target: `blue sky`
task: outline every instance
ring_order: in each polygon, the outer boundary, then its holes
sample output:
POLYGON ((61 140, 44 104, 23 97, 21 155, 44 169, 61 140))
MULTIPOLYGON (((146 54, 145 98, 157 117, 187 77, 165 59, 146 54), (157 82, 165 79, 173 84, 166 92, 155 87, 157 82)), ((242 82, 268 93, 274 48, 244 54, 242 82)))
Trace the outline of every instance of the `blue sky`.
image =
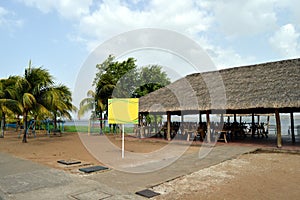
POLYGON ((300 57, 300 6, 297 0, 253 0, 249 1, 231 0, 171 0, 91 0, 0 0, 0 53, 1 57, 0 68, 0 78, 5 78, 11 75, 21 75, 31 59, 34 66, 42 66, 50 71, 58 82, 65 84, 73 89, 80 69, 90 53, 99 45, 105 41, 119 34, 139 28, 156 28, 172 30, 182 34, 197 42, 209 55, 218 68, 224 68, 300 57))

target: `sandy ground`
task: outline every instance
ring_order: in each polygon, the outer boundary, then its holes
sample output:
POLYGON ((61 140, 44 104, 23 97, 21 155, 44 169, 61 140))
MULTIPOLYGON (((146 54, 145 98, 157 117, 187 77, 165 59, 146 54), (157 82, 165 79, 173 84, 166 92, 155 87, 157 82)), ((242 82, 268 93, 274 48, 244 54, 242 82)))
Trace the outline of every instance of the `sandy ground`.
MULTIPOLYGON (((300 195, 300 154, 274 153, 260 153, 254 154, 241 155, 238 159, 229 160, 219 164, 182 177, 155 187, 153 190, 162 193, 155 199, 299 199, 300 195)), ((57 160, 79 160, 87 164, 102 164, 91 156, 82 144, 77 133, 64 133, 61 137, 57 136, 47 136, 43 133, 39 133, 37 138, 30 136, 27 143, 22 143, 16 132, 6 132, 5 137, 0 139, 0 151, 14 155, 18 157, 31 160, 51 167, 63 169, 57 162, 57 160)), ((151 152, 163 147, 167 143, 151 141, 150 142, 132 139, 128 138, 125 146, 127 151, 136 152, 151 152)), ((111 141, 118 146, 122 145, 119 137, 110 136, 111 141)), ((193 146, 188 150, 193 153, 193 146)))
MULTIPOLYGON (((61 169, 61 165, 57 164, 57 160, 77 160, 81 161, 84 165, 102 164, 89 153, 82 143, 77 133, 63 133, 62 136, 54 135, 48 136, 44 133, 38 133, 35 139, 32 134, 28 138, 28 143, 22 143, 22 138, 18 138, 18 134, 14 131, 10 131, 5 133, 5 137, 0 139, 0 151, 7 153, 12 154, 18 157, 30 160, 52 167, 61 169)), ((167 143, 153 142, 146 142, 146 143, 129 138, 126 142, 125 150, 127 151, 141 153, 150 152, 154 151, 163 147, 167 143)), ((108 136, 111 142, 117 146, 121 148, 121 138, 112 136, 108 136)))
POLYGON ((219 164, 193 173, 155 187, 154 186, 153 190, 162 194, 155 199, 206 199, 210 200, 221 199, 265 199, 284 199, 295 200, 300 198, 300 155, 281 153, 261 153, 257 154, 241 155, 238 159, 229 160, 219 164))

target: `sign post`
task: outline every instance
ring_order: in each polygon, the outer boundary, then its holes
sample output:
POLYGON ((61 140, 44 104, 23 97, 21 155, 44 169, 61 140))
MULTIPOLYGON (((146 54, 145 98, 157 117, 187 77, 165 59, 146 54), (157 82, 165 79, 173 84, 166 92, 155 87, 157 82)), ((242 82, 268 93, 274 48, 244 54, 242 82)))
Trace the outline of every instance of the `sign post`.
POLYGON ((125 145, 124 142, 125 137, 124 134, 124 125, 127 124, 138 124, 138 111, 139 99, 137 98, 116 98, 112 99, 108 99, 108 123, 111 124, 121 124, 122 126, 122 158, 124 158, 125 145))

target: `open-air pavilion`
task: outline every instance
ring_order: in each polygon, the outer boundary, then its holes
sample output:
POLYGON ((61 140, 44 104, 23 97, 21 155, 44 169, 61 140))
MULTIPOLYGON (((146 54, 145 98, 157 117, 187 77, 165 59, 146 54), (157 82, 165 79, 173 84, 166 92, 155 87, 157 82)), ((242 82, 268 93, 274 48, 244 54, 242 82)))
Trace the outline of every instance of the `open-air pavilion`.
POLYGON ((177 115, 181 116, 189 114, 199 114, 200 122, 202 113, 206 115, 207 129, 207 135, 210 135, 210 114, 232 114, 235 116, 238 114, 251 114, 253 119, 255 114, 275 114, 277 134, 277 146, 282 147, 280 117, 279 113, 289 113, 291 118, 291 127, 293 142, 295 142, 294 123, 294 113, 300 112, 300 59, 285 60, 260 64, 232 68, 208 72, 192 74, 178 80, 167 86, 140 98, 139 105, 139 109, 140 117, 147 114, 160 115, 167 115, 167 139, 171 140, 171 115, 177 115))

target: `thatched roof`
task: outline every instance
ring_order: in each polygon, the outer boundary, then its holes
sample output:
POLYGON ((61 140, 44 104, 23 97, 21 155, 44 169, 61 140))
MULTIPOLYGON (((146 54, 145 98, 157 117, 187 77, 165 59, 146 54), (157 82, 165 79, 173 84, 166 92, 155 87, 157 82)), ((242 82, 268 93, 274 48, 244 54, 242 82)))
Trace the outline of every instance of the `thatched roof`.
POLYGON ((271 111, 277 108, 284 112, 288 112, 292 111, 296 112, 300 112, 300 59, 293 59, 280 61, 227 69, 210 72, 192 74, 178 80, 167 86, 140 98, 139 112, 164 112, 168 111, 175 112, 186 111, 192 113, 203 111, 226 110, 227 113, 245 113, 251 111, 258 113, 263 113, 271 111))

